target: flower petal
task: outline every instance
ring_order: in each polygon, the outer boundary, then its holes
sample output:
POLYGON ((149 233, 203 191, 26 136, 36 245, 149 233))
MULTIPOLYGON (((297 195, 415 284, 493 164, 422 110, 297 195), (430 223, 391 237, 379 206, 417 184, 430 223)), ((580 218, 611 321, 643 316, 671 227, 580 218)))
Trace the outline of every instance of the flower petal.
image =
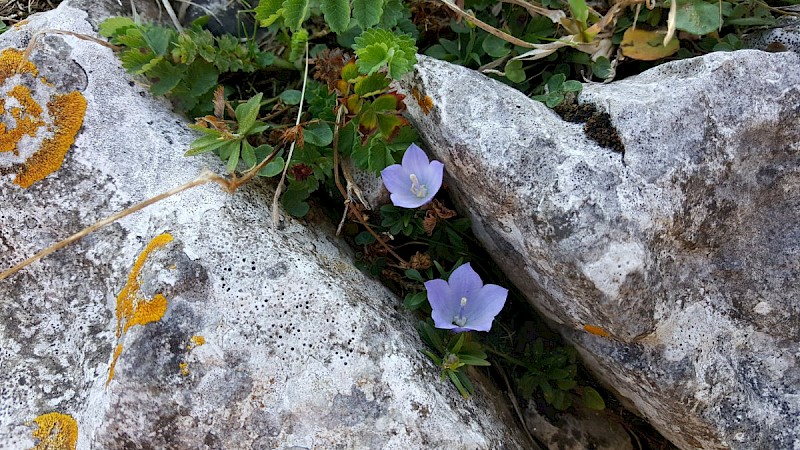
POLYGON ((464 314, 468 320, 466 326, 477 331, 489 331, 494 319, 504 306, 508 295, 508 290, 500 286, 492 284, 487 284, 480 289, 469 301, 464 310, 464 314))
POLYGON ((427 203, 431 199, 420 198, 415 196, 409 192, 408 194, 404 193, 396 194, 392 193, 390 197, 393 204, 395 206, 411 209, 417 208, 427 203))
POLYGON ((410 192, 411 186, 411 182, 409 175, 401 165, 397 164, 385 168, 381 172, 382 181, 384 185, 390 193, 410 192))
POLYGON ((428 190, 428 194, 432 197, 439 191, 442 185, 444 168, 444 164, 439 161, 433 160, 423 173, 421 180, 423 184, 425 184, 428 190))
POLYGON ((459 302, 461 297, 467 297, 471 299, 472 296, 480 290, 483 285, 481 278, 472 268, 469 262, 455 269, 450 276, 448 283, 453 292, 454 296, 458 297, 459 302))
POLYGON ((429 159, 422 149, 414 144, 411 144, 404 154, 402 160, 402 167, 410 174, 415 174, 418 176, 424 176, 429 166, 429 159))
POLYGON ((424 282, 427 293, 428 300, 432 308, 432 317, 435 323, 436 328, 451 329, 457 327, 452 322, 454 317, 458 314, 460 306, 459 302, 455 301, 452 291, 447 282, 441 279, 437 279, 424 282))

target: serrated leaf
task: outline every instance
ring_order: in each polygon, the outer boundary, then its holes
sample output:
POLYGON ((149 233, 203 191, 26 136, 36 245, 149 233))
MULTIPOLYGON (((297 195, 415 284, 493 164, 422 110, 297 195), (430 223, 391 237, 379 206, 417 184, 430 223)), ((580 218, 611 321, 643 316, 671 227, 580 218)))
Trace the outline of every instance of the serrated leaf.
POLYGON ((377 114, 378 127, 381 133, 386 139, 387 141, 391 141, 399 128, 408 124, 408 120, 400 116, 392 114, 377 114))
POLYGON ((395 162, 390 151, 383 141, 373 140, 369 149, 368 166, 368 170, 377 173, 389 166, 395 163, 395 162))
POLYGON ((121 52, 120 57, 123 67, 129 72, 138 75, 144 73, 146 69, 150 67, 152 61, 157 58, 155 54, 149 51, 145 53, 140 52, 138 49, 134 49, 121 52))
POLYGON ((305 142, 320 147, 325 147, 331 144, 333 140, 333 132, 328 124, 320 122, 310 124, 310 125, 304 128, 303 134, 305 142))
POLYGON ((391 28, 396 27, 403 19, 410 15, 410 12, 402 0, 386 0, 381 19, 380 18, 382 27, 391 28))
POLYGON ((350 20, 350 0, 320 0, 320 9, 322 12, 325 21, 334 33, 340 33, 348 29, 348 27, 350 20))
POLYGON ((637 60, 648 61, 652 61, 664 58, 677 52, 680 47, 679 41, 676 39, 669 40, 667 47, 663 45, 664 33, 639 29, 628 28, 624 33, 622 42, 620 44, 623 55, 637 60))
POLYGON ((385 94, 378 97, 372 102, 371 106, 373 110, 377 112, 386 111, 396 111, 398 108, 398 104, 400 100, 396 95, 390 94, 385 94))
POLYGON ((356 79, 359 75, 358 69, 354 60, 350 60, 342 69, 341 74, 343 81, 351 82, 356 79))
POLYGON ((377 25, 380 21, 383 13, 385 0, 353 0, 353 17, 358 23, 362 29, 367 29, 377 25))
POLYGON ((137 27, 133 27, 125 30, 124 34, 121 34, 116 37, 115 42, 123 46, 128 47, 132 50, 146 49, 148 45, 144 38, 141 30, 137 27))
POLYGON ((185 68, 176 66, 166 61, 163 60, 146 73, 155 82, 151 85, 150 90, 153 95, 164 95, 178 85, 185 73, 185 68))
POLYGON ((146 29, 142 32, 142 37, 153 52, 158 55, 161 56, 165 55, 174 33, 171 29, 153 26, 146 29))
POLYGON ((189 88, 189 95, 195 97, 199 97, 206 93, 217 85, 218 78, 218 74, 214 65, 203 60, 195 60, 186 71, 192 75, 185 80, 188 84, 189 88))
POLYGON ((281 18, 282 11, 281 10, 283 4, 283 0, 261 0, 254 10, 256 19, 261 27, 268 27, 281 18))
POLYGON ((135 27, 135 23, 132 19, 125 17, 109 17, 99 24, 98 29, 98 33, 103 36, 109 38, 121 33, 121 31, 127 28, 135 27))
POLYGON ((372 96, 382 92, 390 85, 391 80, 387 78, 385 74, 379 72, 361 78, 354 84, 354 92, 362 97, 372 96))
POLYGON ((284 21, 285 25, 293 31, 297 31, 301 29, 302 24, 310 17, 310 0, 285 0, 282 5, 284 21))
POLYGON ((353 47, 358 57, 357 63, 360 73, 371 74, 388 64, 390 78, 397 79, 413 69, 413 65, 416 64, 416 54, 417 48, 412 37, 404 34, 395 34, 386 30, 375 28, 364 31, 361 36, 355 38, 355 43, 353 47))
POLYGON ((717 30, 721 25, 721 19, 718 4, 711 4, 701 0, 677 0, 677 8, 675 25, 677 29, 698 35, 704 35, 717 30))
POLYGON ((260 104, 263 94, 259 92, 245 103, 237 106, 235 112, 235 116, 239 125, 238 133, 243 136, 249 133, 257 118, 260 108, 260 104))
POLYGON ((305 56, 305 48, 307 41, 308 43, 309 35, 305 29, 301 29, 292 34, 290 44, 290 49, 289 60, 293 62, 299 60, 305 56))

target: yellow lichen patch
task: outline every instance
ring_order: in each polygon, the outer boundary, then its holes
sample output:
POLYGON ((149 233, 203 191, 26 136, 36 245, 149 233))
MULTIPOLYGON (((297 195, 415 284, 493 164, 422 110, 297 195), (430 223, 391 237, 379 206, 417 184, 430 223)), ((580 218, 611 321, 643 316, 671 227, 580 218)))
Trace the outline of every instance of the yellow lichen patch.
POLYGON ((48 103, 48 107, 53 120, 52 131, 54 136, 45 140, 37 151, 27 160, 15 179, 14 182, 24 188, 28 187, 59 169, 62 164, 67 152, 74 142, 77 133, 82 125, 87 103, 83 95, 76 91, 67 94, 54 96, 53 100, 48 103))
POLYGON ((191 342, 192 346, 189 347, 191 348, 198 347, 203 345, 207 342, 203 336, 196 335, 191 337, 191 342))
MULTIPOLYGON (((24 135, 35 136, 36 132, 46 123, 41 118, 42 110, 41 106, 32 98, 30 91, 27 87, 20 85, 16 85, 7 95, 14 98, 19 102, 20 106, 11 108, 10 114, 16 122, 16 126, 9 131, 4 124, 0 124, 0 152, 7 152, 11 151, 17 154, 17 144, 24 135)), ((3 103, 0 115, 5 113, 5 103, 3 103)))
POLYGON ((32 434, 34 439, 38 441, 33 450, 73 450, 76 448, 78 436, 78 426, 76 420, 69 415, 55 412, 39 415, 33 422, 39 427, 32 434))
POLYGON ((109 371, 108 377, 106 383, 106 387, 110 382, 114 376, 115 367, 118 359, 123 349, 123 344, 118 344, 115 349, 109 371))
MULTIPOLYGON (((118 341, 133 325, 143 325, 160 320, 166 311, 167 299, 161 294, 154 295, 152 299, 147 299, 140 293, 141 283, 140 275, 144 264, 151 253, 172 241, 173 237, 167 232, 152 239, 137 258, 124 286, 117 298, 116 310, 117 326, 116 334, 118 341)), ((114 376, 115 367, 123 349, 123 345, 119 342, 115 349, 109 371, 106 386, 110 383, 114 376)))
POLYGON ((188 369, 189 363, 187 362, 180 362, 179 365, 180 371, 182 376, 187 376, 190 374, 189 367, 188 369))
POLYGON ((150 253, 172 241, 173 237, 167 232, 154 238, 141 253, 135 263, 125 286, 117 297, 116 315, 117 319, 117 334, 118 338, 133 325, 141 325, 160 320, 166 310, 166 299, 159 293, 149 300, 145 299, 139 291, 141 286, 140 273, 147 258, 150 253))
POLYGON ((35 77, 38 76, 38 70, 34 64, 25 58, 23 51, 12 48, 7 48, 0 55, 0 84, 2 84, 6 79, 15 75, 30 74, 35 77))
POLYGON ((585 324, 583 327, 586 331, 594 335, 595 335, 603 337, 609 337, 610 335, 609 333, 602 328, 592 325, 585 324))

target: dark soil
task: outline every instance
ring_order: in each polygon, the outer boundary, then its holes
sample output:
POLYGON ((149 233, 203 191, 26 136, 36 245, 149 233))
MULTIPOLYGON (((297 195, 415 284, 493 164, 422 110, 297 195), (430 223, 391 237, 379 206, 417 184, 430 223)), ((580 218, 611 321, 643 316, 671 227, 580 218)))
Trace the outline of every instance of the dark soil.
POLYGON ((562 103, 554 108, 554 111, 562 117, 565 121, 584 124, 584 131, 588 137, 600 145, 620 153, 624 154, 625 148, 614 126, 608 113, 599 111, 591 104, 562 103))
POLYGON ((39 12, 54 9, 62 0, 0 0, 0 20, 7 21, 9 25, 25 19, 30 15, 39 12))

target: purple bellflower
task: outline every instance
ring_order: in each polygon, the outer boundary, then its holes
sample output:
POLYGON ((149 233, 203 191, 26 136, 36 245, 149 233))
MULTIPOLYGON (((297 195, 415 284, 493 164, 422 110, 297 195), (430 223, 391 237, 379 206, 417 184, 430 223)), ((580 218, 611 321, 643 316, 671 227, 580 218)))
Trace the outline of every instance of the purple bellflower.
POLYGON ((501 286, 490 284, 484 285, 479 275, 467 263, 460 266, 452 272, 448 282, 441 279, 430 280, 425 283, 428 298, 432 308, 432 316, 436 328, 445 329, 450 329, 456 332, 473 331, 490 331, 495 316, 503 309, 509 291, 501 286))
POLYGON ((384 185, 391 194, 391 200, 394 205, 405 208, 417 208, 431 201, 442 185, 444 165, 438 161, 429 161, 424 151, 415 144, 411 144, 402 158, 402 164, 395 164, 384 169, 381 173, 384 185))

